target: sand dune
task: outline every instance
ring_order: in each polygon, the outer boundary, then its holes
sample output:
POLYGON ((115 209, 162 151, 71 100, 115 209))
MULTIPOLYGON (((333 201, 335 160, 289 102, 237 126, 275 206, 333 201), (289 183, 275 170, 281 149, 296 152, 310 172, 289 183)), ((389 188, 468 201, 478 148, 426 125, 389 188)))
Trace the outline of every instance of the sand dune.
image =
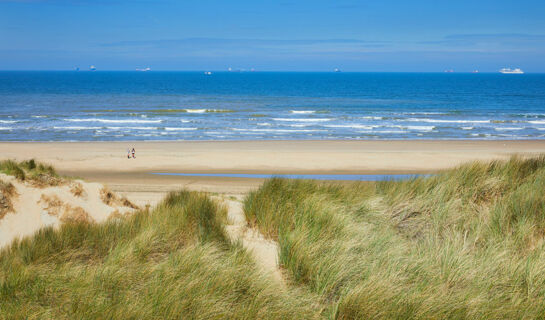
POLYGON ((0 181, 13 185, 13 190, 9 196, 10 208, 0 218, 0 249, 15 239, 30 235, 43 227, 50 226, 57 227, 68 221, 79 221, 84 220, 92 222, 102 222, 113 216, 126 214, 135 211, 134 207, 117 197, 106 189, 99 183, 90 183, 80 180, 70 181, 58 186, 37 187, 29 183, 20 181, 11 176, 0 174, 0 181))

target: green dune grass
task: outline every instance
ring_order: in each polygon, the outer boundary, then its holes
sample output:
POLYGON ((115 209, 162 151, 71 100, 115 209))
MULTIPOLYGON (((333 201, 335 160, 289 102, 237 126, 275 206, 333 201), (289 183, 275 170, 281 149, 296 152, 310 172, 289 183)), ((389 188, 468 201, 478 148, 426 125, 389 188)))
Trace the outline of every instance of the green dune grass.
POLYGON ((183 191, 170 194, 153 212, 141 211, 129 217, 112 219, 104 224, 70 223, 63 225, 59 230, 43 229, 34 236, 17 241, 0 252, 0 319, 250 319, 269 318, 286 319, 290 318, 307 319, 317 317, 317 311, 312 306, 312 301, 296 290, 286 290, 259 272, 250 256, 237 244, 228 242, 223 226, 227 212, 204 194, 183 191))
POLYGON ((524 319, 545 317, 545 157, 530 159, 513 158, 507 162, 471 163, 429 178, 420 178, 404 181, 333 185, 319 182, 276 179, 269 180, 258 190, 250 194, 245 201, 245 212, 251 223, 268 236, 279 241, 281 264, 295 282, 321 297, 321 303, 326 306, 323 316, 345 319, 524 319))
MULTIPOLYGON (((350 319, 539 319, 545 317, 545 157, 525 159, 515 157, 510 160, 467 164, 432 177, 398 181, 340 184, 303 180, 270 179, 245 199, 244 208, 251 225, 280 244, 279 260, 286 276, 285 286, 261 273, 252 257, 237 243, 232 243, 225 234, 226 210, 204 194, 185 191, 170 193, 159 206, 150 211, 140 211, 128 217, 114 218, 105 223, 68 223, 55 230, 48 228, 0 250, 0 319, 302 319, 325 318, 350 319)), ((35 163, 1 162, 0 171, 16 175, 19 169, 27 176, 56 173, 35 163)))

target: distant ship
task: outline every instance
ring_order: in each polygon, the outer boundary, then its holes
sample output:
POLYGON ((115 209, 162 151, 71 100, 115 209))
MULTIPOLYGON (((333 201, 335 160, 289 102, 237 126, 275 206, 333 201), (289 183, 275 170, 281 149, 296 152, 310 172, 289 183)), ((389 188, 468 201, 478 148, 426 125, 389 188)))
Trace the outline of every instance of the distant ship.
POLYGON ((337 68, 336 69, 335 67, 334 72, 341 72, 341 70, 337 68))
POLYGON ((508 68, 502 68, 499 72, 503 74, 522 74, 525 72, 519 68, 512 69, 508 68))
POLYGON ((137 67, 136 71, 147 72, 147 71, 151 71, 151 68, 149 67, 145 67, 147 68, 139 69, 137 67))
POLYGON ((93 65, 92 65, 89 67, 90 71, 96 71, 96 67, 93 65))
POLYGON ((479 73, 479 70, 473 70, 472 73, 479 73))
POLYGON ((455 71, 452 69, 448 69, 443 72, 447 73, 452 73, 455 71))
POLYGON ((207 75, 212 75, 212 72, 208 71, 205 71, 204 74, 207 75))

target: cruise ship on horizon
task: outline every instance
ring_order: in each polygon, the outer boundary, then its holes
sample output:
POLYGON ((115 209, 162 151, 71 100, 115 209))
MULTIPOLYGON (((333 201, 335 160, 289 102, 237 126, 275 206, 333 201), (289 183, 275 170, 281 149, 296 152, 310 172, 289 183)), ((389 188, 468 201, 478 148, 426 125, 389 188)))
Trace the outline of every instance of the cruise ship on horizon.
POLYGON ((503 74, 522 74, 525 72, 519 68, 512 69, 508 68, 502 68, 499 72, 503 74))

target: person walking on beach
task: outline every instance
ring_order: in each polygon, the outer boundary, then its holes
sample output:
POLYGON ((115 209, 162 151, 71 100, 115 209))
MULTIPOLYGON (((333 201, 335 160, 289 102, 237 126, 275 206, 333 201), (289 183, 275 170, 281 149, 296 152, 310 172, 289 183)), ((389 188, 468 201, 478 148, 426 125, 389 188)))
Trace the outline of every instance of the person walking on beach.
POLYGON ((130 159, 131 151, 129 147, 127 150, 127 158, 130 159))
POLYGON ((136 149, 132 148, 132 156, 134 160, 135 158, 135 150, 136 149))

